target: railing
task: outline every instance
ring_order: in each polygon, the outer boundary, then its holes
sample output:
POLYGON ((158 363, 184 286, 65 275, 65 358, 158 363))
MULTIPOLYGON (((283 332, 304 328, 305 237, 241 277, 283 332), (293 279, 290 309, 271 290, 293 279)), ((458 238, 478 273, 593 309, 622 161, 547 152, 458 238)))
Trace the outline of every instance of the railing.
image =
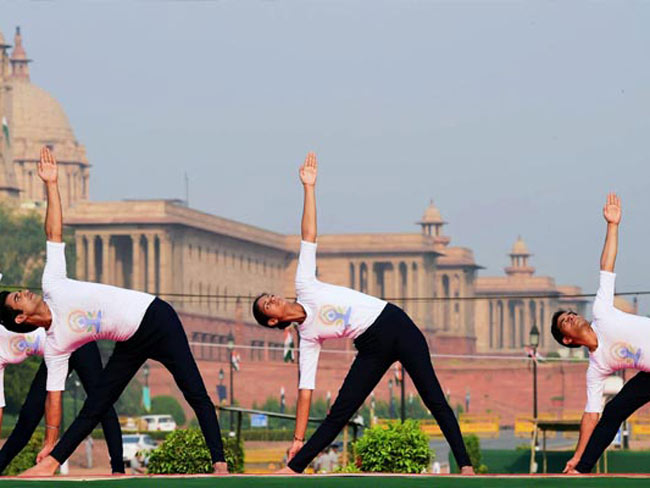
MULTIPOLYGON (((236 436, 238 443, 241 439, 242 418, 244 414, 263 415, 274 418, 289 420, 296 420, 296 415, 281 413, 250 409, 232 406, 226 406, 216 405, 217 410, 225 412, 231 412, 235 413, 237 417, 236 424, 236 436)), ((352 420, 348 420, 347 425, 352 428, 353 437, 353 441, 356 441, 359 428, 363 427, 363 423, 352 420)), ((314 423, 322 423, 325 419, 323 418, 309 417, 307 422, 314 423)))

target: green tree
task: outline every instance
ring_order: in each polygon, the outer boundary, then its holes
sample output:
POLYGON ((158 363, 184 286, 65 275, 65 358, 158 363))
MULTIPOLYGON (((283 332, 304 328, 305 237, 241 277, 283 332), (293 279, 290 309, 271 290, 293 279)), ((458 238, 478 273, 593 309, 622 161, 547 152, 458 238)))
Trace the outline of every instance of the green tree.
POLYGON ((23 404, 34 377, 43 359, 39 357, 32 356, 20 364, 6 366, 4 376, 4 390, 6 402, 5 412, 9 414, 18 414, 23 404))
POLYGON ((118 416, 138 416, 146 413, 142 404, 142 384, 134 377, 129 383, 127 387, 123 392, 114 406, 118 416))
POLYGON ((182 407, 176 398, 166 395, 162 395, 151 398, 151 414, 171 414, 178 426, 182 426, 185 424, 186 420, 185 414, 182 407))
MULTIPOLYGON (((43 227, 43 216, 36 211, 24 212, 6 204, 0 204, 0 257, 0 271, 3 275, 3 286, 26 287, 36 289, 40 289, 45 257, 45 235, 43 227)), ((64 240, 66 244, 66 252, 68 276, 74 279, 76 266, 74 235, 72 231, 67 229, 64 233, 64 240)))

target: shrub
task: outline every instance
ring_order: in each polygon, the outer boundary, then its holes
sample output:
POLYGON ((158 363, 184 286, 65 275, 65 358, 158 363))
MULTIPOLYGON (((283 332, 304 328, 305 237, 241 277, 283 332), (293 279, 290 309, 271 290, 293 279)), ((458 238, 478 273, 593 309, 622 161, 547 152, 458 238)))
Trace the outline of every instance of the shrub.
POLYGON ((170 414, 179 427, 185 425, 186 418, 182 407, 176 398, 166 395, 152 397, 151 404, 151 410, 150 414, 170 414))
POLYGON ((376 426, 366 430, 355 446, 356 454, 360 459, 360 470, 367 472, 421 473, 427 469, 432 461, 433 455, 429 448, 429 438, 420 430, 418 421, 408 420, 403 423, 399 422, 390 424, 386 427, 376 426))
MULTIPOLYGON (((152 451, 149 459, 148 472, 152 474, 190 474, 211 473, 213 470, 210 453, 200 430, 192 428, 185 430, 178 430, 170 433, 165 440, 159 447, 152 451)), ((222 439, 229 471, 234 473, 243 471, 243 448, 237 444, 235 439, 222 439)))
POLYGON ((43 446, 44 435, 42 430, 37 430, 32 436, 25 448, 18 454, 6 468, 2 474, 8 476, 14 476, 32 467, 36 464, 36 458, 43 446))
POLYGON ((480 448, 480 441, 478 437, 474 434, 468 435, 463 437, 463 438, 472 466, 477 474, 483 474, 488 472, 488 469, 486 465, 482 463, 482 456, 480 448))

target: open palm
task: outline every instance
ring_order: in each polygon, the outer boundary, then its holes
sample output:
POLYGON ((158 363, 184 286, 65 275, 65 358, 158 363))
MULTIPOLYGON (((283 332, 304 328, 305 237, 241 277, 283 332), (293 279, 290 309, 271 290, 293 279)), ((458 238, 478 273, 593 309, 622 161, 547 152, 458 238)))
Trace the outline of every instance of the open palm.
POLYGON ((55 159, 52 153, 48 147, 45 146, 41 148, 40 157, 40 161, 38 167, 38 173, 40 178, 45 182, 56 182, 58 177, 57 164, 55 159))
POLYGON ((299 172, 301 181, 303 185, 307 185, 311 186, 315 185, 317 176, 317 161, 315 153, 311 152, 307 154, 307 155, 303 164, 300 168, 299 172))
POLYGON ((607 197, 606 203, 603 209, 603 215, 605 219, 608 223, 615 224, 620 223, 621 217, 621 207, 620 198, 614 193, 609 193, 607 197))

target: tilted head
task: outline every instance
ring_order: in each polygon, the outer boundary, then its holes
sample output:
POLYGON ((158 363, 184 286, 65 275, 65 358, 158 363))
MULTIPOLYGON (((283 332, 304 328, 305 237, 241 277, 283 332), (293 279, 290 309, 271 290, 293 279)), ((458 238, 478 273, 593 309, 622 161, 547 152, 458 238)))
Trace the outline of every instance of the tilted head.
POLYGON ((571 311, 559 310, 553 315, 551 323, 551 332, 556 341, 563 346, 573 348, 577 348, 585 345, 580 341, 585 337, 585 333, 590 327, 590 323, 583 317, 571 311))
POLYGON ((283 319, 287 314, 287 308, 290 302, 284 298, 268 293, 262 293, 253 301, 252 308, 253 315, 258 323, 263 326, 271 328, 284 329, 291 325, 291 321, 284 321, 283 319))
POLYGON ((4 291, 0 293, 0 323, 7 329, 13 332, 20 333, 28 333, 35 330, 39 327, 33 324, 30 319, 34 317, 40 309, 43 302, 43 297, 28 290, 21 290, 12 292, 4 291))

